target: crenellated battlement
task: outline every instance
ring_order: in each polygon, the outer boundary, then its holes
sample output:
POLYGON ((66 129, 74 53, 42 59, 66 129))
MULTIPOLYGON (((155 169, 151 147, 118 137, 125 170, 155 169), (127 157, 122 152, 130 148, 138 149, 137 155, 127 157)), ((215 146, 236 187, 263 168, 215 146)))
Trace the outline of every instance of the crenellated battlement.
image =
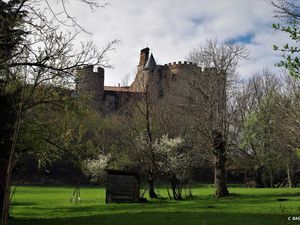
POLYGON ((211 73, 215 72, 216 74, 217 70, 215 67, 208 68, 204 68, 199 66, 195 63, 186 61, 177 61, 179 62, 174 62, 166 64, 164 64, 164 67, 170 69, 196 69, 201 72, 207 73, 211 73))
POLYGON ((198 67, 196 63, 184 61, 183 62, 181 61, 177 61, 179 62, 174 62, 166 64, 164 64, 165 67, 174 68, 181 67, 181 68, 185 67, 187 68, 194 67, 198 67))
POLYGON ((81 67, 77 70, 79 71, 83 71, 87 73, 95 73, 104 74, 104 68, 98 66, 88 65, 86 66, 81 67))

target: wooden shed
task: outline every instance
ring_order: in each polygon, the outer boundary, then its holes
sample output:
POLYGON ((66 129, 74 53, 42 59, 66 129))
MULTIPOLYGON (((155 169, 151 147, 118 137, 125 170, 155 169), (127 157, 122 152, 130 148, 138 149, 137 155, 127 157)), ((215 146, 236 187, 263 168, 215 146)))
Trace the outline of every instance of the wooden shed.
POLYGON ((106 203, 110 203, 135 202, 139 202, 140 198, 140 190, 139 177, 137 173, 124 171, 112 170, 107 170, 106 189, 106 203))

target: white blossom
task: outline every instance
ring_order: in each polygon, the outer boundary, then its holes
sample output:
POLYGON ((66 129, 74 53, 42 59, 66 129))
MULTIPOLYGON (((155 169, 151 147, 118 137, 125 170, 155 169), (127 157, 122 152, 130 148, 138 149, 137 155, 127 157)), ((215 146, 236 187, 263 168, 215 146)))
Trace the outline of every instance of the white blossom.
POLYGON ((173 138, 169 138, 168 135, 163 135, 160 139, 156 140, 153 146, 157 155, 159 159, 158 165, 159 165, 161 171, 167 174, 172 175, 176 175, 177 179, 181 180, 181 181, 187 178, 189 170, 190 161, 189 154, 185 151, 182 149, 184 140, 183 139, 179 137, 173 138))
POLYGON ((96 159, 89 159, 84 161, 83 166, 84 164, 83 171, 86 176, 92 177, 91 178, 91 182, 98 183, 96 182, 101 182, 101 181, 103 178, 105 173, 104 171, 107 167, 109 159, 109 156, 108 156, 101 154, 100 153, 96 159))

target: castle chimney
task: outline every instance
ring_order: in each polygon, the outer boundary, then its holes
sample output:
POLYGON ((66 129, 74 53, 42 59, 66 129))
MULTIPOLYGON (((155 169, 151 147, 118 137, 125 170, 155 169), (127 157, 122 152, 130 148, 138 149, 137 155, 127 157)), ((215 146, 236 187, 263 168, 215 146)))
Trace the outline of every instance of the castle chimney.
POLYGON ((138 67, 144 67, 146 63, 147 62, 149 57, 149 52, 151 50, 147 47, 143 49, 142 49, 140 53, 140 59, 138 67))

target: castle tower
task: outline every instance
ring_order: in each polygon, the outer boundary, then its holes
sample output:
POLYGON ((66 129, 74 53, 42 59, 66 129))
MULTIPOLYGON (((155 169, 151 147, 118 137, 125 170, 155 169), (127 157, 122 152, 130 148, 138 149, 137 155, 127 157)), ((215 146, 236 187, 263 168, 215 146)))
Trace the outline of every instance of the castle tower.
POLYGON ((104 93, 104 68, 100 67, 98 67, 96 72, 94 72, 94 67, 92 66, 87 66, 83 68, 78 70, 78 87, 79 95, 82 97, 86 97, 90 103, 92 107, 96 110, 100 110, 102 105, 104 93))
POLYGON ((135 79, 130 88, 133 90, 137 91, 141 91, 141 92, 145 91, 146 85, 155 80, 155 75, 154 75, 157 68, 157 65, 152 53, 149 58, 149 48, 146 48, 141 50, 140 62, 138 66, 138 70, 135 79), (147 61, 143 61, 146 59, 147 59, 147 61))

